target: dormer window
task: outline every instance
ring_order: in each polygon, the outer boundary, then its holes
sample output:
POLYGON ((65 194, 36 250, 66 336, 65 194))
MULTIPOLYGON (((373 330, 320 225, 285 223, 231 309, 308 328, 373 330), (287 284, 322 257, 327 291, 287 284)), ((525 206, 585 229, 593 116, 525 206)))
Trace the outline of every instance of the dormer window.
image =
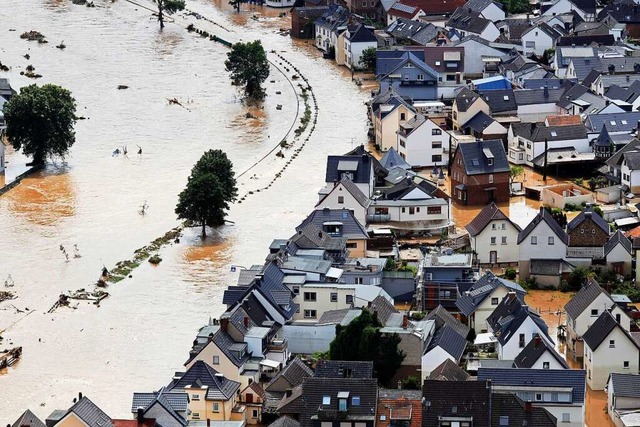
POLYGON ((488 166, 493 166, 493 159, 487 159, 488 166))
POLYGON ((339 392, 338 395, 338 411, 342 412, 346 412, 347 410, 348 405, 347 404, 349 396, 349 392, 339 392))

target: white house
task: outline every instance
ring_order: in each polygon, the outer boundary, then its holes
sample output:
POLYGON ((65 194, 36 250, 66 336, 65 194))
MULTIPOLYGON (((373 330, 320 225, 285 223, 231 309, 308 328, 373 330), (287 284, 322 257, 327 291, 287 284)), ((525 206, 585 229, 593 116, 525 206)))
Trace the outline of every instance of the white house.
POLYGON ((623 157, 621 167, 621 184, 628 187, 632 193, 636 193, 640 192, 640 151, 633 150, 625 152, 622 157, 623 157))
POLYGON ((515 292, 509 292, 502 300, 493 312, 486 320, 497 341, 496 346, 496 351, 500 360, 514 360, 532 339, 538 338, 548 341, 549 345, 553 346, 553 341, 548 334, 548 327, 538 313, 533 312, 528 306, 523 304, 517 296, 515 292))
POLYGON ((578 153, 588 153, 593 154, 593 149, 589 144, 589 140, 586 127, 582 124, 578 125, 558 126, 546 126, 536 123, 513 123, 510 127, 508 132, 509 160, 513 163, 533 166, 536 160, 540 158, 545 152, 545 140, 548 150, 565 149, 572 149, 578 153))
POLYGON ((637 425, 637 421, 640 410, 640 376, 636 373, 611 373, 608 379, 607 388, 607 410, 610 418, 617 427, 624 427, 637 425))
POLYGON ((584 365, 587 372, 587 384, 594 390, 603 390, 611 373, 637 373, 639 369, 640 348, 629 332, 620 325, 609 311, 605 310, 584 334, 584 365))
POLYGON ((506 14, 501 3, 496 2, 492 0, 469 0, 464 6, 469 9, 480 13, 482 17, 488 20, 495 22, 501 21, 505 19, 506 14))
POLYGON ((416 167, 444 166, 448 164, 449 140, 449 135, 446 130, 439 126, 432 120, 420 114, 402 125, 401 123, 397 134, 397 144, 395 148, 402 158, 408 162, 411 166, 416 167))
POLYGON ((632 242, 626 237, 622 231, 618 230, 609 239, 604 248, 604 255, 607 267, 613 269, 618 274, 624 276, 630 275, 632 271, 632 242))
POLYGON ((366 216, 368 207, 370 203, 369 199, 349 178, 345 177, 331 188, 327 194, 322 196, 315 209, 320 210, 325 208, 336 209, 340 209, 345 208, 353 211, 354 216, 362 225, 366 224, 366 216))
POLYGON ((470 35, 474 35, 490 42, 494 41, 500 36, 500 32, 493 21, 486 19, 478 12, 472 10, 465 7, 462 7, 457 9, 450 17, 445 26, 450 29, 455 29, 463 37, 470 35))
POLYGON ((375 142, 383 152, 393 147, 395 148, 397 143, 397 137, 396 133, 402 124, 405 124, 416 116, 416 111, 414 107, 397 94, 392 94, 390 98, 384 103, 379 105, 373 114, 372 120, 375 134, 375 142))
POLYGON ((557 40, 562 34, 557 30, 551 27, 546 23, 541 23, 534 26, 530 27, 522 33, 521 37, 523 53, 528 56, 534 53, 538 55, 544 54, 545 50, 554 48, 557 40))
POLYGON ((377 40, 373 32, 372 27, 368 27, 362 24, 360 24, 354 28, 347 28, 344 35, 345 65, 352 70, 356 70, 364 68, 360 62, 363 51, 369 48, 377 48, 377 40))
POLYGON ((467 291, 457 299, 456 305, 470 328, 474 330, 476 334, 487 333, 488 329, 487 319, 494 311, 499 304, 509 292, 514 292, 518 299, 523 302, 526 292, 521 286, 514 282, 497 277, 488 269, 485 274, 467 291))
POLYGON ((519 233, 517 242, 519 247, 519 273, 521 279, 527 279, 531 274, 531 265, 533 260, 562 260, 566 257, 566 253, 568 241, 567 235, 547 210, 541 207, 539 212, 524 230, 519 233))
POLYGON ((326 53, 329 53, 336 48, 338 41, 338 37, 347 27, 349 11, 345 8, 340 6, 333 7, 326 13, 315 21, 315 46, 326 53))
POLYGON ((513 366, 522 369, 569 369, 569 367, 564 359, 546 339, 537 336, 530 341, 514 360, 513 366))
POLYGON ((491 114, 491 110, 486 101, 475 92, 463 86, 457 93, 452 106, 452 119, 453 129, 457 130, 461 129, 462 125, 468 122, 480 112, 484 112, 487 116, 491 114))
POLYGON ((519 248, 517 244, 518 235, 521 230, 519 226, 512 222, 493 202, 484 207, 478 214, 466 227, 467 231, 469 232, 471 249, 475 252, 478 263, 482 266, 515 265, 519 260, 519 248))
MULTIPOLYGON (((558 0, 553 2, 544 9, 543 15, 548 16, 552 16, 559 15, 571 12, 575 12, 584 20, 593 20, 594 17, 591 11, 586 11, 579 7, 573 2, 569 0, 558 0)), ((595 2, 593 5, 594 12, 595 10, 595 2)))
POLYGON ((466 337, 461 336, 451 325, 446 324, 436 330, 424 354, 421 359, 421 367, 422 383, 426 379, 433 370, 448 359, 458 364, 461 359, 467 344, 466 337))

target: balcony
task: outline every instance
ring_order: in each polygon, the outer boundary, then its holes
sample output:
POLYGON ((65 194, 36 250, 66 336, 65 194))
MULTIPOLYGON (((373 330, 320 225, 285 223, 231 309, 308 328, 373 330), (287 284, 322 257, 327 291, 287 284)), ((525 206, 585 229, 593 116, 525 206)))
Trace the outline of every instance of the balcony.
POLYGON ((281 352, 285 351, 288 347, 288 343, 286 339, 273 339, 267 346, 267 351, 270 352, 281 352))
POLYGON ((390 220, 390 215, 388 214, 367 214, 366 217, 367 222, 374 223, 380 223, 389 222, 390 220))
POLYGON ((346 411, 339 411, 335 408, 327 407, 329 406, 320 405, 318 409, 317 416, 319 420, 328 420, 345 419, 349 413, 346 411))

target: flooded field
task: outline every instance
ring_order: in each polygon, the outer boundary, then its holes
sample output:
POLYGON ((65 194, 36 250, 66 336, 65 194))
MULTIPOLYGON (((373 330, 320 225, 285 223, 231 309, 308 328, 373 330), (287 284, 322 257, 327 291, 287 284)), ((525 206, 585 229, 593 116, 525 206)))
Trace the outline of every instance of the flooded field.
MULTIPOLYGON (((218 25, 183 14, 161 32, 148 10, 123 0, 95 0, 96 8, 73 5, 70 0, 3 0, 0 10, 0 61, 12 69, 1 73, 17 88, 35 82, 19 74, 30 64, 43 76, 37 83, 56 83, 71 90, 78 102, 78 114, 87 118, 77 124, 77 141, 66 163, 60 162, 29 178, 0 199, 0 226, 6 246, 0 253, 0 286, 10 274, 19 299, 0 305, 1 347, 24 346, 24 358, 12 368, 0 374, 0 425, 11 423, 27 407, 43 418, 58 407, 67 407, 80 390, 112 416, 129 418, 131 392, 155 390, 169 382, 174 371, 180 370, 199 326, 222 313, 221 292, 237 277, 228 270, 232 264, 248 266, 263 261, 272 238, 287 238, 317 201, 316 191, 323 185, 326 154, 342 153, 366 140, 365 91, 360 89, 306 43, 295 42, 276 31, 287 22, 272 11, 265 17, 261 8, 236 14, 205 0, 189 1, 189 8, 215 21, 218 25), (108 288, 111 296, 98 307, 82 303, 46 314, 60 293, 94 284, 103 266, 110 267, 178 224, 173 210, 193 163, 209 148, 225 149, 240 173, 270 152, 291 126, 297 101, 290 83, 274 69, 266 84, 268 96, 262 111, 253 111, 255 119, 246 119, 246 111, 224 69, 225 47, 184 31, 189 22, 231 41, 261 39, 267 50, 276 50, 300 69, 314 89, 319 107, 318 123, 310 142, 269 190, 256 193, 232 207, 228 218, 236 223, 217 230, 204 243, 194 230, 187 230, 179 242, 161 250, 163 261, 157 268, 145 263, 133 272, 132 277, 108 288), (19 39, 20 33, 31 30, 41 31, 50 42, 41 45, 19 39), (113 149, 128 146, 129 156, 112 156, 113 149), (76 244, 78 257, 65 261, 60 245, 73 255, 76 244), (147 215, 139 215, 140 205, 148 204, 147 215), (184 107, 167 103, 172 98, 178 99, 184 107), (63 39, 67 48, 63 51, 55 48, 63 39), (128 85, 128 90, 117 90, 118 85, 128 85), (144 154, 133 154, 141 146, 144 154)), ((240 179, 240 194, 263 187, 292 155, 285 150, 286 160, 270 156, 240 179)), ((8 161, 24 162, 21 158, 9 156, 8 161)), ((227 9, 226 0, 218 4, 227 9)))

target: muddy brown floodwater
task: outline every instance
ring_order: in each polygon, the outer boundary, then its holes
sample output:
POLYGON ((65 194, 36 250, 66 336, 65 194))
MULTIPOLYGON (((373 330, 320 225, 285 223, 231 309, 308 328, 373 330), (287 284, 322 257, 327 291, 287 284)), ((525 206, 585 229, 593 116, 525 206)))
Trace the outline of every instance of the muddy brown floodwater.
MULTIPOLYGON (((188 7, 228 29, 182 14, 162 32, 147 10, 123 0, 94 0, 95 8, 73 5, 70 0, 3 0, 0 9, 0 61, 12 70, 0 73, 17 88, 35 82, 19 75, 30 63, 42 77, 37 84, 56 83, 71 90, 78 102, 78 114, 87 118, 77 123, 77 141, 66 163, 57 162, 0 198, 0 229, 4 244, 0 256, 0 287, 10 274, 19 299, 0 305, 0 330, 4 339, 0 347, 24 346, 23 360, 0 376, 0 425, 11 424, 26 407, 45 418, 54 408, 67 408, 80 390, 113 417, 130 417, 131 392, 155 390, 169 382, 174 371, 180 370, 199 326, 224 311, 221 299, 225 287, 237 277, 229 271, 231 263, 246 266, 263 261, 272 238, 288 238, 317 201, 316 192, 323 184, 326 154, 341 154, 366 140, 366 91, 358 89, 341 71, 305 43, 296 42, 276 32, 288 22, 270 10, 266 17, 260 7, 237 15, 205 0, 189 0, 188 7), (60 293, 94 284, 103 265, 110 267, 178 224, 172 211, 194 161, 208 148, 224 149, 240 173, 269 152, 290 127, 298 104, 289 82, 274 69, 266 84, 268 96, 256 119, 250 119, 223 67, 227 48, 184 30, 189 23, 231 41, 261 39, 267 50, 275 50, 297 66, 313 88, 319 108, 318 124, 309 142, 270 189, 256 193, 232 207, 228 218, 236 223, 217 230, 203 243, 195 230, 187 230, 180 242, 161 249, 162 262, 157 268, 145 263, 133 272, 132 277, 109 287, 110 297, 98 307, 81 303, 46 314, 60 293), (40 45, 18 38, 22 31, 39 30, 50 42, 40 45), (77 244, 79 257, 65 261, 60 244, 72 255, 77 244), (116 147, 128 147, 128 157, 110 155, 116 147), (143 217, 138 211, 146 201, 148 212, 143 217), (176 98, 185 106, 170 105, 167 100, 176 98), (65 51, 54 48, 64 39, 65 51), (130 87, 119 91, 118 84, 130 87)), ((284 149, 285 160, 271 155, 239 180, 240 194, 265 186, 294 152, 284 149)), ((9 162, 25 160, 18 155, 9 155, 9 162)))

